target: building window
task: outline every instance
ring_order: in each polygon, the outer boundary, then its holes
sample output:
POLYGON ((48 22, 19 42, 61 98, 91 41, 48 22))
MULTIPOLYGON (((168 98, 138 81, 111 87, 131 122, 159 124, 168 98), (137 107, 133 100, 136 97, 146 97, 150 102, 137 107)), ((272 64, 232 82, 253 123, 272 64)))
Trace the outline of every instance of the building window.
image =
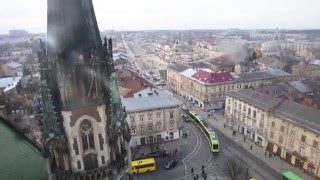
POLYGON ((273 139, 274 137, 274 132, 272 131, 270 131, 270 138, 273 139))
POLYGON ((156 126, 158 131, 162 130, 161 129, 161 124, 159 122, 156 126))
POLYGON ((295 132, 296 131, 292 130, 291 129, 290 136, 294 137, 295 136, 295 132))
POLYGON ((136 134, 136 128, 132 127, 134 128, 131 128, 131 133, 132 135, 136 134))
POLYGON ((305 135, 301 135, 301 140, 302 142, 306 142, 306 136, 305 135))
POLYGON ((102 164, 105 164, 105 160, 104 156, 101 156, 101 160, 102 164))
POLYGON ((272 121, 271 125, 274 129, 275 125, 275 123, 276 122, 272 121))
POLYGON ((174 127, 174 123, 172 122, 170 122, 169 127, 171 129, 175 128, 174 127))
POLYGON ((289 142, 289 148, 292 149, 294 148, 294 140, 292 138, 289 142))
POLYGON ((160 113, 157 113, 156 116, 157 120, 160 120, 160 113))
POLYGON ((76 156, 77 155, 79 155, 78 145, 77 138, 73 138, 73 142, 74 140, 73 144, 73 148, 74 148, 76 156))
POLYGON ((234 107, 237 108, 237 102, 235 102, 234 107))
POLYGON ((318 154, 315 150, 311 150, 311 153, 310 158, 312 162, 316 162, 317 160, 317 154, 318 154))
POLYGON ((99 138, 100 150, 103 150, 103 144, 104 144, 102 135, 103 134, 99 133, 99 138))
POLYGON ((149 132, 152 132, 153 130, 153 126, 149 126, 149 132))
POLYGON ((144 132, 144 128, 142 127, 140 127, 140 133, 143 134, 144 132))
POLYGON ((256 112, 257 111, 253 110, 253 118, 256 118, 256 112))
POLYGON ((300 145, 299 150, 299 154, 300 152, 301 156, 304 156, 305 146, 304 145, 300 145))
POLYGON ((240 102, 239 104, 239 110, 243 109, 242 108, 242 106, 240 102))
POLYGON ((148 116, 148 120, 151 121, 152 121, 152 114, 149 114, 148 116))
POLYGON ((283 136, 281 134, 279 137, 279 143, 282 144, 283 142, 283 136))
POLYGON ((281 126, 280 131, 283 132, 284 132, 284 126, 281 126))
POLYGON ((319 148, 319 144, 318 141, 314 140, 313 143, 313 147, 317 149, 319 148))
POLYGON ((246 113, 246 106, 244 104, 243 109, 244 113, 246 113))
POLYGON ((140 122, 144 122, 144 115, 140 115, 139 118, 140 118, 140 122))
POLYGON ((248 108, 248 116, 252 115, 251 114, 251 108, 248 108))
POLYGON ((130 118, 129 118, 131 123, 134 124, 135 123, 135 119, 134 116, 130 116, 130 118))
POLYGON ((79 161, 77 161, 77 165, 79 170, 81 169, 81 162, 79 161))
POLYGON ((170 112, 169 117, 171 119, 173 119, 174 115, 174 112, 170 112))
POLYGON ((80 124, 80 128, 82 139, 83 150, 94 149, 95 147, 94 143, 94 139, 93 128, 90 121, 89 120, 85 120, 80 124))

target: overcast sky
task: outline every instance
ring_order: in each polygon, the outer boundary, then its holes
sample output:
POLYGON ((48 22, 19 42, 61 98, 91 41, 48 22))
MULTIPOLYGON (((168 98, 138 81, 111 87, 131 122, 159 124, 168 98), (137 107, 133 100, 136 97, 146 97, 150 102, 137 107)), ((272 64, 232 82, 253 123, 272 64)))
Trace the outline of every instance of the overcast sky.
MULTIPOLYGON (((320 0, 93 0, 96 15, 100 30, 107 30, 111 29, 118 30, 142 30, 165 29, 213 29, 236 28, 254 29, 265 28, 296 29, 313 29, 320 28, 320 0)), ((8 29, 26 29, 31 32, 46 32, 46 0, 1 0, 0 13, 0 33, 8 33, 8 29)))

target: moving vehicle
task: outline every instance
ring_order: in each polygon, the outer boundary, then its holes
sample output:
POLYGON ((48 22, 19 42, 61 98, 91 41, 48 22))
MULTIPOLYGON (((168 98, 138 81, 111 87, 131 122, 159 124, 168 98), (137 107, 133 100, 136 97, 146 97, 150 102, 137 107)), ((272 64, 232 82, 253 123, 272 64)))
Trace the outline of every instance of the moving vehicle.
POLYGON ((290 171, 285 171, 287 172, 282 173, 282 180, 301 180, 304 179, 300 177, 294 173, 290 171))
POLYGON ((207 139, 208 140, 211 152, 219 152, 219 142, 218 138, 216 134, 211 128, 204 120, 200 115, 193 111, 190 111, 188 112, 192 120, 198 127, 202 132, 203 134, 207 139))
POLYGON ((160 156, 160 151, 155 151, 151 153, 148 155, 148 158, 159 158, 160 156))
POLYGON ((173 159, 171 160, 164 165, 165 169, 170 169, 174 167, 178 164, 178 161, 175 159, 173 159))
POLYGON ((188 108, 184 105, 181 107, 183 108, 181 109, 186 111, 187 109, 188 108))
POLYGON ((156 169, 156 163, 154 158, 146 158, 148 159, 143 159, 132 161, 131 164, 132 167, 131 172, 133 174, 135 173, 136 174, 149 172, 157 170, 156 169))

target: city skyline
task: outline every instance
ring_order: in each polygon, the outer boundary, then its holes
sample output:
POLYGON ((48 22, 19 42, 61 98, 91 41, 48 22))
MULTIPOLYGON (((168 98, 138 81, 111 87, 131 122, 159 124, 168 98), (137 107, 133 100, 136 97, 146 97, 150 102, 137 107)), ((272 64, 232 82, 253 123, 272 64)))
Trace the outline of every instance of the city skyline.
MULTIPOLYGON (((232 28, 249 29, 271 29, 279 27, 281 29, 316 29, 320 28, 320 23, 316 20, 320 13, 316 8, 320 6, 320 1, 312 0, 300 1, 302 0, 283 0, 279 2, 275 0, 265 1, 257 1, 249 0, 232 2, 232 0, 217 0, 211 1, 207 0, 193 1, 189 0, 185 1, 179 0, 172 2, 168 0, 160 1, 149 1, 145 0, 133 1, 124 0, 114 1, 109 1, 93 0, 94 6, 99 27, 100 30, 157 30, 174 29, 178 30, 193 29, 228 29, 232 28)), ((12 29, 25 29, 31 32, 46 32, 46 14, 47 12, 46 1, 42 0, 22 1, 24 0, 14 0, 4 3, 0 12, 0 33, 7 33, 12 29)))

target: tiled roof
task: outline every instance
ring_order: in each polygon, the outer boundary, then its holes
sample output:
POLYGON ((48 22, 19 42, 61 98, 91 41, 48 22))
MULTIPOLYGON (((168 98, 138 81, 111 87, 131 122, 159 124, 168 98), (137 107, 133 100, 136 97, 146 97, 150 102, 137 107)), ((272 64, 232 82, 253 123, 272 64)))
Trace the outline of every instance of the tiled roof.
POLYGON ((234 79, 232 75, 228 72, 218 73, 213 73, 201 70, 198 71, 198 72, 191 76, 194 78, 205 83, 209 83, 212 84, 217 83, 230 82, 234 81, 234 79))

